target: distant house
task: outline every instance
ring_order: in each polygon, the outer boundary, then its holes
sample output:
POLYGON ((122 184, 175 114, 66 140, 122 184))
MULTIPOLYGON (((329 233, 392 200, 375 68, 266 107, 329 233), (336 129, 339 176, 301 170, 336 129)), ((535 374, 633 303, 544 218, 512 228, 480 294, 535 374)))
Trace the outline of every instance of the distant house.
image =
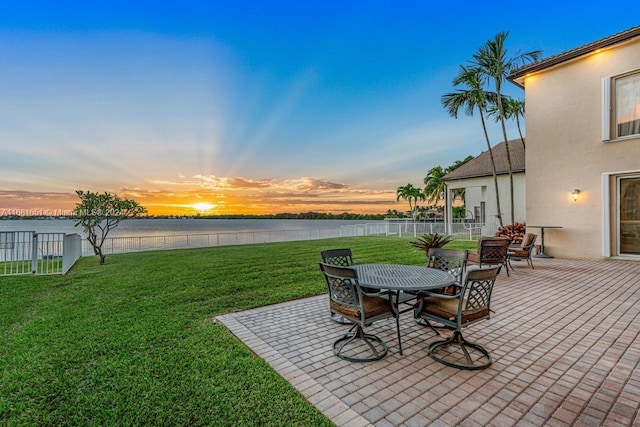
MULTIPOLYGON (((451 224, 451 216, 454 190, 464 190, 467 213, 467 218, 484 225, 481 231, 482 235, 493 235, 499 226, 495 187, 489 150, 483 152, 473 159, 446 175, 442 179, 446 186, 445 200, 447 216, 447 223, 451 224)), ((511 159, 514 185, 514 221, 519 222, 524 222, 526 213, 525 196, 525 151, 521 139, 509 140, 509 151, 511 159)), ((500 201, 500 209, 504 225, 511 224, 511 209, 507 154, 504 141, 492 147, 492 151, 496 167, 500 201)))
POLYGON ((527 138, 526 143, 526 225, 559 226, 563 228, 545 230, 546 253, 563 257, 586 258, 618 257, 640 260, 640 26, 638 26, 521 68, 508 78, 525 89, 527 138))

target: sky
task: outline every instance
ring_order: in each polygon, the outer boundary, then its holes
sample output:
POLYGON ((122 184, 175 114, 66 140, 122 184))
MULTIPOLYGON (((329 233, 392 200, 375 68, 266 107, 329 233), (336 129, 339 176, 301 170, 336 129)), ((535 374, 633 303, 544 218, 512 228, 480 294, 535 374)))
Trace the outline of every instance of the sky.
MULTIPOLYGON (((452 79, 478 48, 501 31, 509 31, 506 45, 511 53, 541 50, 543 59, 640 24, 640 1, 606 3, 577 1, 419 1, 277 1, 3 1, 0 6, 0 214, 55 215, 69 212, 78 201, 75 190, 114 193, 140 202, 152 214, 263 214, 284 212, 383 213, 390 209, 409 210, 406 201, 396 201, 396 188, 410 183, 420 188, 429 169, 480 154, 486 147, 479 116, 451 118, 441 105, 441 95, 454 90, 452 79)), ((492 145, 502 141, 499 125, 489 124, 492 145)), ((507 82, 504 92, 524 100, 524 91, 507 82)), ((508 125, 509 138, 518 138, 516 126, 508 125)))

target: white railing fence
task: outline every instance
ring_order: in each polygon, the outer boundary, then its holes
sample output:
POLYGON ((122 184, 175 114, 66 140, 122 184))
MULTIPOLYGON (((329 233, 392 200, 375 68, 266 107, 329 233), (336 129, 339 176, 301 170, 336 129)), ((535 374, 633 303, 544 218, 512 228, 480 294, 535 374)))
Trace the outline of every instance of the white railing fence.
MULTIPOLYGON (((179 249, 247 244, 310 240, 340 237, 341 229, 312 229, 230 232, 207 234, 171 235, 159 236, 115 237, 105 239, 102 248, 103 255, 122 253, 147 251, 152 250, 179 249)), ((94 255, 93 246, 84 238, 82 244, 82 256, 94 255)))
POLYGON ((443 222, 423 222, 401 221, 389 221, 384 223, 364 224, 349 225, 341 227, 341 236, 352 236, 378 235, 405 237, 416 237, 423 234, 439 233, 440 234, 449 234, 455 239, 461 239, 472 240, 477 239, 482 236, 489 236, 494 235, 497 230, 495 225, 479 223, 461 222, 456 222, 448 225, 443 222), (451 233, 446 232, 449 225, 451 229, 451 233))
POLYGON ((80 236, 76 234, 66 235, 62 233, 36 233, 32 231, 16 231, 12 232, 0 232, 0 275, 39 274, 65 274, 80 256, 80 236))
MULTIPOLYGON (((231 232, 204 234, 122 237, 114 237, 105 239, 102 249, 104 255, 155 250, 178 249, 246 244, 265 243, 376 235, 381 236, 416 237, 422 234, 432 233, 449 234, 455 239, 473 240, 485 235, 494 235, 496 227, 484 224, 462 223, 451 224, 452 233, 446 233, 447 227, 443 222, 386 221, 382 222, 348 225, 333 229, 316 229, 231 232)), ((90 243, 77 234, 51 233, 37 233, 30 231, 16 231, 14 232, 0 232, 0 275, 33 274, 66 274, 80 256, 94 256, 94 250, 90 243)))

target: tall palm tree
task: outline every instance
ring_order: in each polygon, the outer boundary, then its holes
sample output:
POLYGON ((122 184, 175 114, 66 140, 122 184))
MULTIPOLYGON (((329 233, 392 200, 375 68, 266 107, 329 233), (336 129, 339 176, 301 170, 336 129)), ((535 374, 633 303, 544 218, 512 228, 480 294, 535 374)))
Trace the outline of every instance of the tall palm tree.
MULTIPOLYGON (((440 166, 437 166, 428 171, 427 175, 424 179, 425 186, 423 191, 429 203, 436 204, 440 201, 441 197, 445 190, 445 186, 442 180, 443 177, 472 159, 474 157, 469 155, 465 159, 456 161, 451 165, 444 169, 440 166)), ((454 198, 457 197, 464 198, 464 189, 457 189, 453 191, 454 198)))
MULTIPOLYGON (((523 100, 507 96, 502 96, 502 103, 504 110, 504 118, 509 120, 514 118, 523 147, 525 146, 525 140, 521 129, 520 118, 524 118, 525 110, 525 101, 523 100)), ((500 117, 498 105, 497 104, 489 106, 488 115, 493 118, 496 123, 500 123, 500 117)))
POLYGON ((514 216, 514 193, 512 166, 505 123, 505 110, 503 105, 501 92, 503 83, 511 72, 529 62, 538 60, 542 52, 538 50, 524 53, 518 53, 514 56, 510 58, 504 44, 509 32, 500 32, 492 40, 488 40, 473 56, 472 64, 481 70, 482 76, 488 80, 493 81, 496 98, 496 103, 502 129, 507 157, 510 184, 511 218, 511 223, 515 223, 514 216))
POLYGON ((461 65, 459 73, 453 80, 454 86, 466 85, 466 89, 458 90, 454 92, 443 95, 441 101, 450 116, 457 118, 460 109, 464 109, 464 113, 468 116, 473 116, 474 110, 478 110, 480 117, 487 146, 491 162, 496 198, 496 205, 497 215, 500 227, 503 226, 501 211, 499 190, 495 162, 484 116, 487 110, 487 106, 495 100, 495 93, 484 91, 480 71, 478 68, 468 68, 461 65))
POLYGON ((442 178, 449 172, 440 166, 436 166, 429 170, 426 176, 423 181, 425 186, 423 191, 426 197, 428 202, 432 204, 436 204, 440 200, 441 196, 445 189, 442 180, 442 178))
POLYGON ((414 222, 416 221, 417 207, 417 202, 420 200, 424 201, 426 198, 425 194, 418 188, 409 183, 405 186, 401 186, 397 188, 397 201, 404 199, 408 201, 411 215, 414 222))
POLYGON ((525 140, 523 136, 521 128, 520 119, 525 117, 525 100, 513 98, 508 96, 503 104, 504 111, 506 119, 515 119, 520 138, 524 148, 525 146, 525 140))

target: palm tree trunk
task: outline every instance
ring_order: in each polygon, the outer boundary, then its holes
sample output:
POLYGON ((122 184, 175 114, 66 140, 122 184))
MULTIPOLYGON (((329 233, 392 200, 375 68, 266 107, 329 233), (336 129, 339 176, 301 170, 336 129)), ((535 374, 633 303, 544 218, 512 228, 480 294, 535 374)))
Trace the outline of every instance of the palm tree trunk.
POLYGON ((525 140, 522 133, 520 123, 518 116, 518 115, 515 116, 516 120, 516 123, 520 138, 523 145, 523 148, 526 149, 525 142, 525 140))
POLYGON ((499 114, 506 152, 507 158, 508 168, 510 187, 510 206, 511 210, 510 214, 511 220, 511 224, 515 224, 514 215, 515 210, 514 199, 514 189, 513 178, 512 165, 508 141, 504 116, 504 110, 502 105, 501 94, 500 90, 501 86, 500 81, 496 78, 496 88, 497 102, 499 110, 499 114))
POLYGON ((498 181, 497 178, 495 162, 490 142, 482 109, 480 108, 479 110, 484 133, 490 157, 492 168, 492 172, 494 181, 496 198, 496 203, 497 215, 500 227, 503 227, 503 223, 500 202, 498 181))

